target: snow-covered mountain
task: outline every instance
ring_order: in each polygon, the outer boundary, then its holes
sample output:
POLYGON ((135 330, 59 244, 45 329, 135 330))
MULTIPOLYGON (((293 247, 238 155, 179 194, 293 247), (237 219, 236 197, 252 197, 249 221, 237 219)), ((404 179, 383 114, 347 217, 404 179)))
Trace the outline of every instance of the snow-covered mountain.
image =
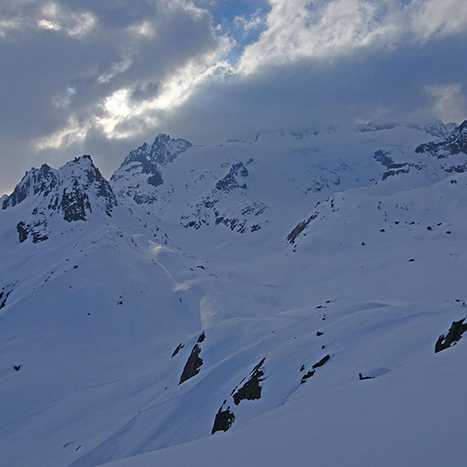
POLYGON ((157 192, 156 188, 164 183, 164 180, 161 173, 161 168, 173 161, 177 156, 192 146, 188 141, 181 139, 175 140, 164 134, 159 134, 156 138, 152 145, 146 143, 131 152, 124 160, 119 168, 113 175, 111 179, 117 192, 123 196, 131 198, 138 204, 147 203, 152 203, 157 201, 157 192))
POLYGON ((0 463, 13 466, 92 466, 114 461, 116 466, 189 465, 264 465, 465 465, 463 401, 465 389, 465 307, 467 174, 466 121, 458 127, 436 123, 430 126, 377 125, 258 134, 255 139, 202 147, 163 135, 129 153, 108 183, 86 155, 55 171, 46 165, 28 172, 9 197, 2 197, 0 215, 0 377, 3 382, 0 463))
POLYGON ((66 164, 57 171, 45 164, 39 169, 33 169, 26 174, 10 196, 4 198, 1 206, 3 210, 10 209, 22 203, 28 205, 21 212, 31 209, 29 213, 16 224, 20 243, 30 238, 35 243, 47 240, 53 228, 55 233, 66 231, 72 221, 85 221, 91 216, 94 210, 111 216, 113 208, 117 205, 115 196, 109 184, 94 165, 90 156, 85 155, 66 164))

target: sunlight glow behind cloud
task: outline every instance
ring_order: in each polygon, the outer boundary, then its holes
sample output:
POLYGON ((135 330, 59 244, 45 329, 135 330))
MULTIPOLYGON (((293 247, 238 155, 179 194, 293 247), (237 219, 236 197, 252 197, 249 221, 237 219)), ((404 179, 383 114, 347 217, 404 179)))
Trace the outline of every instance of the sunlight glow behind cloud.
POLYGON ((284 126, 335 115, 334 100, 339 100, 339 117, 351 119, 424 115, 428 118, 463 119, 466 112, 467 66, 460 61, 467 49, 467 2, 463 0, 258 0, 120 0, 76 0, 69 2, 42 0, 4 0, 0 31, 0 60, 8 65, 0 82, 0 103, 5 112, 0 121, 0 150, 9 152, 12 139, 26 152, 59 150, 64 158, 88 143, 90 152, 94 152, 91 142, 109 155, 116 147, 111 141, 138 141, 160 131, 176 131, 182 136, 193 134, 215 135, 242 131, 245 127, 284 126), (450 62, 446 54, 460 58, 450 62))

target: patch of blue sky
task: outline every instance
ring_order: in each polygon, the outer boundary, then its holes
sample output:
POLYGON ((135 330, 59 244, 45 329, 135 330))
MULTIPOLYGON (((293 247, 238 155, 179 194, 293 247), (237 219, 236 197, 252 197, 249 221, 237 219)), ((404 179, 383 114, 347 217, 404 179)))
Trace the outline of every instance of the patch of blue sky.
POLYGON ((246 46, 257 41, 260 35, 266 28, 266 17, 271 8, 269 2, 265 0, 238 0, 234 1, 230 0, 220 0, 209 8, 213 16, 215 24, 219 25, 221 29, 221 33, 231 37, 238 44, 238 48, 242 49, 246 46))
POLYGON ((257 41, 262 33, 267 27, 266 23, 267 15, 271 9, 270 3, 266 0, 220 0, 208 7, 214 17, 214 23, 218 25, 220 34, 230 37, 233 41, 233 45, 230 49, 225 58, 230 64, 235 64, 241 56, 245 47, 257 41))

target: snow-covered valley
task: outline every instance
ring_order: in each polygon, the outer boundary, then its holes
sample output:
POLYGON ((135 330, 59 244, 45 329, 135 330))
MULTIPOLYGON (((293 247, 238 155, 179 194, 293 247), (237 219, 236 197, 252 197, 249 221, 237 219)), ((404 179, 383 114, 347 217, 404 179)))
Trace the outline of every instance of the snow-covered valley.
POLYGON ((379 465, 466 466, 464 401, 466 341, 463 324, 451 325, 467 317, 467 189, 467 121, 460 125, 362 127, 258 134, 255 139, 205 147, 163 135, 131 152, 108 182, 86 155, 56 170, 46 166, 28 172, 12 194, 0 200, 0 375, 1 381, 0 464, 8 466, 114 466, 307 465, 379 465), (434 353, 439 336, 446 335, 444 349, 434 353))

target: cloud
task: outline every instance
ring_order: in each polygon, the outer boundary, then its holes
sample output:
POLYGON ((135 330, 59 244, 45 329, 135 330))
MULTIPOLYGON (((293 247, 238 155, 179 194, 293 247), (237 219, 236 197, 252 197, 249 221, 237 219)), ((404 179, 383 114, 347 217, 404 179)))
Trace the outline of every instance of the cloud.
POLYGON ((227 138, 252 137, 258 131, 282 128, 309 128, 377 120, 397 122, 425 122, 436 119, 459 122, 467 118, 466 87, 466 64, 458 58, 466 52, 464 38, 452 37, 435 42, 428 47, 417 43, 408 44, 402 49, 364 49, 355 54, 328 61, 320 60, 296 59, 286 67, 280 64, 264 64, 253 73, 232 75, 226 81, 215 83, 208 83, 183 106, 183 111, 173 115, 167 122, 171 131, 183 128, 183 134, 201 142, 220 141, 227 138))
POLYGON ((239 68, 243 73, 252 73, 260 66, 272 64, 287 64, 301 59, 318 60, 331 60, 357 52, 363 49, 376 49, 385 50, 404 46, 408 43, 417 43, 458 34, 465 35, 467 30, 467 3, 463 0, 448 0, 441 2, 437 0, 419 0, 407 1, 385 0, 333 0, 329 1, 289 0, 270 0, 272 8, 267 17, 267 29, 256 42, 245 49, 239 68))
POLYGON ((202 143, 253 134, 262 129, 332 124, 375 119, 412 120, 436 118, 460 120, 466 117, 467 65, 463 59, 467 51, 467 3, 463 0, 271 0, 78 0, 71 2, 43 0, 4 0, 0 22, 0 107, 0 191, 11 189, 11 183, 30 167, 46 161, 57 165, 82 152, 92 153, 107 174, 122 160, 128 150, 162 131, 202 143))
POLYGON ((462 121, 463 119, 467 119, 467 101, 464 83, 455 83, 453 84, 444 84, 430 85, 426 86, 426 92, 433 101, 433 112, 443 120, 448 121, 462 121))
MULTIPOLYGON (((194 90, 202 76, 213 75, 219 69, 224 53, 230 48, 230 40, 217 34, 210 13, 185 0, 137 0, 116 2, 112 0, 76 0, 72 2, 5 0, 6 4, 0 22, 0 61, 5 72, 0 76, 0 136, 1 162, 20 148, 25 153, 17 158, 18 169, 13 175, 17 177, 31 165, 41 163, 40 157, 51 158, 43 151, 62 152, 62 158, 68 157, 87 138, 93 138, 97 132, 105 139, 120 139, 139 134, 149 125, 158 123, 157 111, 179 105, 194 90), (135 119, 132 124, 127 124, 127 119, 135 119)), ((8 172, 0 170, 0 187, 9 183, 11 171, 10 165, 8 172)))
POLYGON ((445 0, 441 1, 435 0, 416 0, 409 5, 408 9, 411 15, 412 22, 411 26, 418 36, 423 40, 427 40, 433 37, 443 37, 458 34, 465 34, 467 27, 467 3, 462 0, 445 0))

